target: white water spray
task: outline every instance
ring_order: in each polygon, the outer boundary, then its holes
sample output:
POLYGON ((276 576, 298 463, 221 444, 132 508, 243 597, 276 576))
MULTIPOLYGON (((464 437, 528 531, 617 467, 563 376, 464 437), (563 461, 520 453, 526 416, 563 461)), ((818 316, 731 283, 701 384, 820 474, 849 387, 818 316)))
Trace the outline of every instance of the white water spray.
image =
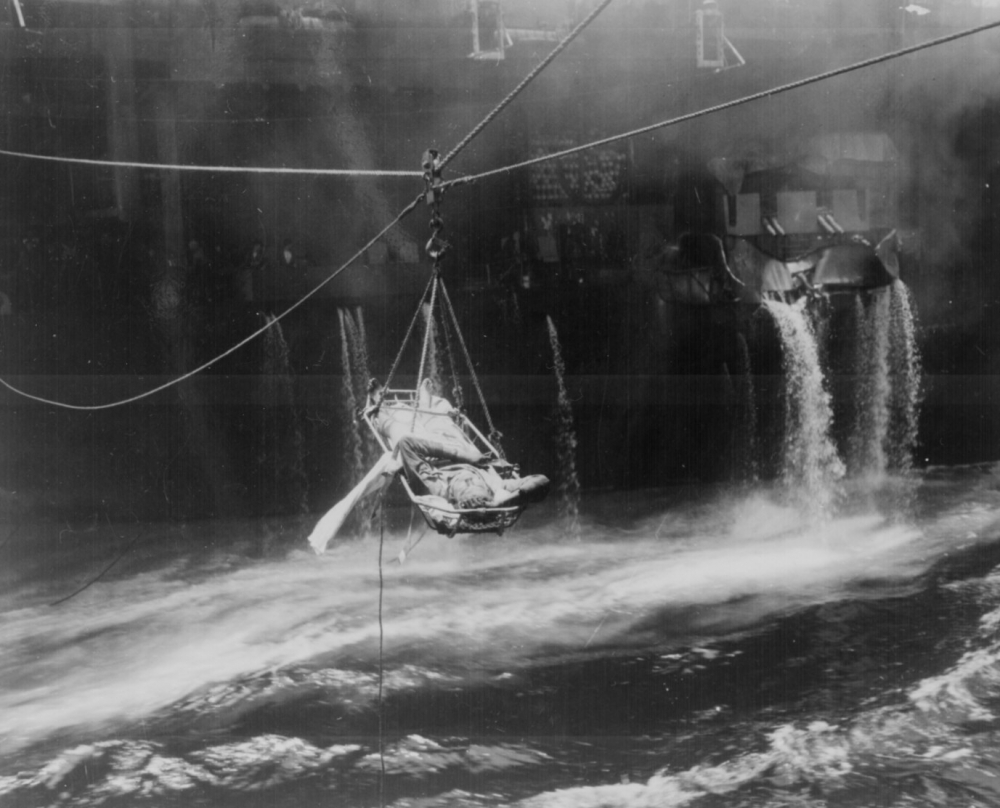
POLYGON ((308 477, 305 471, 305 440, 296 406, 288 346, 280 324, 274 317, 269 315, 270 328, 263 335, 263 364, 259 391, 266 410, 271 416, 261 430, 260 456, 265 467, 272 473, 271 482, 274 508, 293 506, 301 514, 308 513, 308 477))
MULTIPOLYGON (((344 321, 351 362, 350 375, 355 402, 358 407, 362 406, 367 398, 369 382, 372 378, 370 370, 366 332, 364 324, 363 311, 360 307, 356 307, 353 312, 345 312, 344 321)), ((381 453, 374 437, 369 430, 362 428, 355 417, 355 423, 361 434, 360 440, 365 469, 370 468, 377 460, 381 453)))
POLYGON ((579 536, 579 509, 580 487, 576 469, 576 455, 577 439, 574 426, 572 408, 565 384, 565 365, 556 328, 551 318, 547 315, 546 320, 553 356, 553 364, 557 385, 556 426, 557 454, 560 472, 557 487, 560 497, 560 510, 567 523, 571 534, 579 536))
POLYGON ((756 400, 749 350, 745 336, 741 333, 737 333, 737 363, 734 376, 735 410, 733 421, 735 433, 732 435, 734 471, 738 481, 752 483, 759 479, 756 400))
POLYGON ((848 441, 847 465, 852 475, 876 479, 883 477, 887 467, 886 453, 889 423, 889 401, 891 390, 888 365, 889 341, 889 300, 886 294, 881 291, 874 293, 866 306, 860 294, 855 298, 855 331, 854 358, 852 370, 854 385, 853 407, 854 421, 848 441))
POLYGON ((272 404, 287 403, 289 397, 286 383, 290 374, 289 350, 280 323, 272 315, 267 315, 267 319, 270 326, 263 334, 262 384, 266 387, 269 394, 268 403, 272 404))
POLYGON ((912 469, 912 457, 917 438, 920 395, 920 365, 916 339, 915 319, 908 291, 898 280, 885 290, 877 291, 867 306, 857 299, 855 315, 857 325, 855 339, 853 422, 848 444, 849 469, 854 475, 871 478, 884 478, 886 471, 907 472, 912 469))
POLYGON ((801 310, 773 301, 766 301, 765 306, 777 325, 782 345, 785 376, 785 399, 786 421, 781 475, 785 485, 810 513, 821 516, 829 515, 836 493, 837 482, 844 476, 844 468, 830 436, 832 413, 830 397, 825 387, 814 334, 801 310))
MULTIPOLYGON (((357 425, 357 399, 355 395, 354 370, 352 366, 352 354, 356 354, 357 350, 352 351, 352 343, 349 326, 350 315, 338 308, 341 344, 342 378, 342 432, 345 457, 349 471, 348 483, 350 488, 358 483, 366 473, 361 435, 357 425)), ((372 530, 367 508, 360 508, 356 510, 360 520, 359 529, 362 536, 368 536, 372 530)))
POLYGON ((356 401, 361 402, 364 398, 366 393, 368 380, 370 376, 367 352, 367 347, 362 336, 363 329, 360 324, 361 312, 360 307, 352 311, 343 311, 343 318, 346 334, 350 358, 351 383, 356 401))
POLYGON ((343 421, 343 436, 345 448, 352 468, 351 482, 355 484, 364 472, 360 438, 354 422, 358 403, 355 388, 351 344, 348 326, 349 316, 341 309, 337 310, 340 328, 342 376, 342 393, 341 397, 343 421))
POLYGON ((890 332, 888 354, 888 367, 892 382, 887 454, 890 467, 905 473, 912 470, 913 454, 917 443, 919 410, 922 395, 921 382, 921 366, 916 337, 916 318, 909 289, 901 282, 897 280, 890 288, 889 306, 890 332))

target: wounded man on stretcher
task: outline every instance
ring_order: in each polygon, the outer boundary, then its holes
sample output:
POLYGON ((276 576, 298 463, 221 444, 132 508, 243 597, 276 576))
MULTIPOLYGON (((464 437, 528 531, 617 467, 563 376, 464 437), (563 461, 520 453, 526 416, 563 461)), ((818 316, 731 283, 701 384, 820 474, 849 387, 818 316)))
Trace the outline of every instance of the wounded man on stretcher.
POLYGON ((319 521, 308 540, 318 554, 324 552, 360 499, 381 490, 402 470, 417 503, 433 526, 443 533, 453 532, 461 512, 495 508, 515 508, 544 500, 550 487, 550 480, 543 475, 519 476, 516 466, 479 450, 455 421, 453 408, 446 399, 432 395, 426 384, 421 387, 417 412, 410 406, 382 402, 376 397, 368 412, 375 412, 374 422, 387 450, 360 483, 319 521))

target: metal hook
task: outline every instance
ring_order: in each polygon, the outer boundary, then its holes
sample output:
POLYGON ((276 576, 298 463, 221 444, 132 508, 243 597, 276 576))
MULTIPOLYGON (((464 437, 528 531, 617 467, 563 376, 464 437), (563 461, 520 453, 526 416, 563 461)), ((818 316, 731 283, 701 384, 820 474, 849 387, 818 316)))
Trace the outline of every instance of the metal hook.
POLYGON ((425 246, 425 250, 430 257, 436 262, 441 258, 450 247, 449 243, 439 238, 435 232, 427 242, 425 246))

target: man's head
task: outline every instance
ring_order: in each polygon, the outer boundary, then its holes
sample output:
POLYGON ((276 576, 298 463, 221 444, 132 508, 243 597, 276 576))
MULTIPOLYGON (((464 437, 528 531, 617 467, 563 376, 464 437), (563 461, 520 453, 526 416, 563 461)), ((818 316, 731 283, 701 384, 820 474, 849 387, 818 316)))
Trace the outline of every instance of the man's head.
POLYGON ((458 509, 472 509, 491 506, 493 499, 493 492, 486 483, 480 473, 473 469, 462 468, 454 473, 448 485, 448 500, 458 509))

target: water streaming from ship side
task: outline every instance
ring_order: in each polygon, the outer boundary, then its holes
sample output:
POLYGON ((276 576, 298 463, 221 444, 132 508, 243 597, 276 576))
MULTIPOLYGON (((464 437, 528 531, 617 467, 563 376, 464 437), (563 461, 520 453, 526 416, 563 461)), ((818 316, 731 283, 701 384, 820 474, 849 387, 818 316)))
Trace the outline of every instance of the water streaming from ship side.
POLYGON ((551 316, 546 316, 546 322, 553 359, 553 370, 557 388, 557 397, 554 414, 556 425, 556 447, 559 472, 556 487, 559 497, 559 506, 561 515, 565 521, 567 532, 573 536, 579 536, 580 485, 576 467, 577 438, 574 424, 572 406, 565 382, 566 369, 556 327, 551 316))
MULTIPOLYGON (((352 317, 352 312, 337 308, 340 330, 342 375, 341 394, 341 416, 343 449, 347 468, 347 479, 345 488, 353 488, 366 474, 374 461, 374 453, 362 429, 358 412, 360 404, 364 399, 368 376, 367 363, 367 350, 361 341, 360 330, 352 317)), ((351 518, 355 523, 357 531, 363 538, 372 535, 372 518, 369 507, 363 506, 356 509, 351 518)))
MULTIPOLYGON (((860 401, 876 414, 850 427, 879 441, 886 484, 906 474, 922 487, 920 512, 895 521, 877 502, 862 510, 833 507, 846 480, 829 430, 832 417, 821 352, 806 312, 779 303, 768 305, 783 351, 787 437, 778 497, 772 484, 592 493, 582 521, 572 404, 556 324, 547 319, 555 379, 559 500, 530 510, 516 532, 468 540, 431 537, 405 567, 386 567, 386 786, 393 805, 555 808, 566 806, 789 806, 824 802, 857 808, 870 805, 874 788, 884 805, 995 804, 997 671, 1000 667, 1000 578, 990 571, 1000 559, 1000 467, 921 470, 893 452, 914 447, 920 388, 913 313, 904 287, 889 290, 865 327, 884 330, 860 401)), ((263 798, 279 808, 330 801, 369 806, 379 770, 375 728, 378 581, 371 545, 343 540, 320 561, 306 551, 250 560, 237 549, 247 524, 200 524, 178 531, 168 526, 67 610, 46 606, 115 535, 54 542, 48 553, 31 542, 19 543, 0 595, 0 796, 24 806, 238 802, 263 798)), ((368 372, 361 310, 339 312, 344 408, 353 416, 368 372)), ((740 351, 732 365, 733 418, 754 425, 752 378, 740 351)), ((278 330, 268 350, 273 399, 278 402, 288 351, 278 330)), ((405 518, 391 513, 387 541, 400 546, 406 535, 405 518)))
POLYGON ((259 425, 258 466, 265 483, 263 487, 270 510, 277 512, 290 510, 299 514, 309 513, 309 479, 306 470, 306 456, 305 441, 300 414, 295 398, 295 388, 289 354, 289 349, 281 324, 271 315, 267 315, 271 326, 263 335, 263 358, 257 395, 262 408, 262 419, 259 425))
POLYGON ((854 318, 855 355, 853 369, 853 421, 848 439, 848 467, 851 474, 878 483, 891 471, 904 478, 913 468, 913 456, 916 448, 921 390, 921 370, 916 331, 916 321, 908 288, 899 280, 887 287, 869 294, 859 293, 855 299, 854 318))
MULTIPOLYGON (((370 368, 368 342, 364 319, 364 309, 359 306, 345 313, 346 334, 350 348, 351 366, 351 379, 355 402, 360 407, 367 399, 369 383, 373 377, 370 368)), ((362 453, 366 470, 372 467, 380 455, 380 449, 370 430, 363 428, 355 412, 356 425, 361 435, 362 453)))
POLYGON ((802 308, 774 301, 766 301, 764 305, 776 324, 781 343, 785 390, 783 402, 785 410, 785 426, 780 474, 788 495, 806 511, 817 517, 829 517, 834 509, 839 492, 839 482, 844 477, 845 469, 831 436, 832 410, 813 330, 802 308))
POLYGON ((859 292, 854 299, 854 355, 852 364, 853 410, 854 419, 847 441, 847 468, 852 477, 866 478, 877 484, 884 476, 887 469, 887 444, 889 431, 891 382, 888 361, 890 324, 888 295, 881 289, 869 295, 859 292))
POLYGON ((740 331, 736 336, 736 361, 733 375, 735 399, 735 407, 731 437, 732 474, 735 481, 742 484, 753 484, 759 481, 760 474, 758 428, 755 388, 748 344, 744 334, 740 331))
POLYGON ((890 398, 887 454, 890 467, 904 474, 911 472, 918 440, 919 412, 923 393, 921 362, 917 338, 917 317, 910 290, 903 282, 897 281, 890 286, 889 309, 890 328, 889 332, 888 369, 892 382, 890 398))

